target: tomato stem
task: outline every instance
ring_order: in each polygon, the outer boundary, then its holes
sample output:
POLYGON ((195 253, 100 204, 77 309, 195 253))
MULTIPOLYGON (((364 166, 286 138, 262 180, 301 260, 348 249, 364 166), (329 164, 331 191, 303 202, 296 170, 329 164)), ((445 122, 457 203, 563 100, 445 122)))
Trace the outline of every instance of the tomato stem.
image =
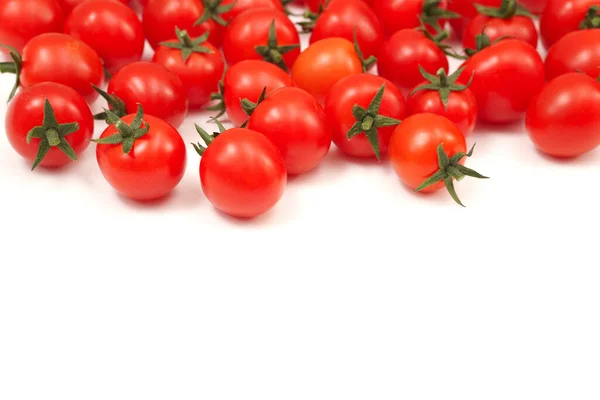
POLYGON ((598 14, 599 8, 597 5, 594 5, 589 8, 584 19, 580 25, 580 29, 595 29, 600 28, 600 15, 598 14))
POLYGON ((517 0, 503 0, 499 8, 494 7, 490 7, 479 4, 474 4, 478 12, 483 15, 495 18, 507 19, 511 19, 515 16, 525 16, 532 17, 532 14, 525 8, 518 4, 517 0))
POLYGON ((129 154, 133 147, 135 140, 147 134, 150 129, 150 125, 143 120, 144 112, 142 106, 138 103, 138 109, 133 121, 129 125, 122 120, 119 116, 110 110, 105 109, 108 124, 114 125, 117 131, 114 135, 99 139, 93 139, 94 142, 100 145, 109 144, 113 145, 118 144, 122 144, 123 151, 125 154, 129 154), (141 125, 145 125, 143 129, 141 125))
POLYGON ((410 93, 411 96, 422 90, 429 90, 438 91, 442 102, 444 106, 444 109, 447 109, 448 100, 451 92, 458 91, 464 91, 469 87, 473 78, 473 74, 466 85, 457 84, 456 82, 461 75, 465 68, 466 67, 462 67, 449 76, 443 68, 440 68, 435 75, 429 73, 421 66, 419 66, 421 74, 428 82, 417 87, 410 93))
POLYGON ((57 130, 53 128, 49 128, 51 129, 46 130, 45 134, 49 144, 52 148, 59 145, 61 141, 57 130))

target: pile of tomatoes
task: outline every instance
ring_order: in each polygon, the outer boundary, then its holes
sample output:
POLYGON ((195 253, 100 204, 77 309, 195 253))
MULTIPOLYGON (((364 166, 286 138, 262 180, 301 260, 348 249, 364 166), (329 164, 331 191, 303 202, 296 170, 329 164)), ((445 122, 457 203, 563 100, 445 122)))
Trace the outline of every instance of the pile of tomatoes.
POLYGON ((0 0, 0 71, 17 76, 6 116, 6 133, 12 148, 35 167, 61 167, 75 160, 94 142, 99 169, 110 185, 122 195, 141 201, 164 197, 180 183, 187 165, 186 146, 178 130, 190 110, 208 109, 214 113, 214 133, 195 126, 201 141, 193 146, 201 157, 199 172, 204 194, 218 210, 237 217, 255 217, 271 209, 283 195, 288 175, 304 174, 319 166, 333 143, 350 157, 388 159, 402 182, 413 190, 426 192, 446 188, 455 201, 462 205, 453 185, 465 177, 487 178, 463 164, 474 152, 466 143, 479 124, 509 125, 524 120, 530 138, 540 151, 556 157, 576 157, 600 146, 600 33, 600 0, 452 0, 144 0, 130 3, 126 0, 0 0), (103 112, 93 116, 88 104, 101 96, 105 104, 103 112), (106 121, 107 128, 94 139, 94 118, 106 121), (146 40, 155 52, 150 60, 141 61, 146 40), (462 65, 450 74, 448 56, 462 60, 462 65), (539 38, 549 51, 545 61, 536 50, 539 38), (301 52, 300 37, 310 33, 310 46, 301 52), (307 10, 292 21, 288 7, 299 10, 307 10), (236 127, 226 130, 220 120, 227 120, 236 127), (460 40, 463 46, 451 46, 452 41, 460 40), (534 22, 540 15, 539 32, 534 22))

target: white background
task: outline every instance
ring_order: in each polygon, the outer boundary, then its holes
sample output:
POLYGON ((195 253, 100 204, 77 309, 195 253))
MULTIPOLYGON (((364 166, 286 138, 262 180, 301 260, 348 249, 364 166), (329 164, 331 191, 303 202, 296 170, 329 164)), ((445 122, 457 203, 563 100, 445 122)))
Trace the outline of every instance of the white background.
MULTIPOLYGON (((468 140, 478 145, 468 165, 493 178, 488 181, 464 180, 456 186, 467 208, 457 207, 445 192, 426 196, 414 194, 400 183, 387 162, 349 160, 334 148, 317 171, 290 180, 283 199, 270 213, 251 221, 240 221, 216 212, 202 194, 198 174, 199 158, 189 145, 188 172, 171 197, 148 204, 135 203, 117 195, 100 175, 92 144, 77 164, 58 170, 31 169, 10 147, 3 131, 0 137, 0 400, 141 399, 213 400, 452 399, 469 400, 598 399, 600 395, 600 276, 598 259, 599 151, 568 161, 553 160, 536 152, 520 123, 506 128, 481 128, 468 140)), ((206 123, 207 114, 192 114, 180 131, 187 143, 197 139, 192 122, 206 123)), ((1 76, 0 93, 8 94, 13 77, 1 76)), ((6 105, 0 101, 0 121, 2 128, 6 105)), ((95 136, 104 128, 98 122, 95 136)))

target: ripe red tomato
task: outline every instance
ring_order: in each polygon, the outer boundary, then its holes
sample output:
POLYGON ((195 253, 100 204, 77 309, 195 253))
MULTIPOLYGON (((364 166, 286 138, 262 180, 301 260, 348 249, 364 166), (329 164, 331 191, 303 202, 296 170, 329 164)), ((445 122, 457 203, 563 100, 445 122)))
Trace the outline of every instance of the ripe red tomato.
POLYGON ((332 0, 324 10, 322 14, 310 14, 312 21, 302 24, 308 30, 313 30, 309 40, 311 44, 323 39, 333 37, 337 37, 346 39, 350 41, 354 41, 354 32, 356 29, 356 37, 360 47, 366 57, 377 56, 385 37, 383 29, 375 12, 362 0, 332 0))
POLYGON ((463 64, 464 70, 458 81, 460 83, 465 84, 473 77, 470 89, 476 97, 478 109, 478 118, 481 122, 492 123, 508 123, 517 121, 521 119, 533 97, 539 92, 545 82, 543 61, 534 47, 520 40, 514 39, 504 39, 482 49, 473 55, 463 64))
MULTIPOLYGON (((421 24, 420 18, 429 27, 433 27, 436 23, 442 28, 445 26, 447 18, 459 17, 455 14, 447 10, 447 0, 373 0, 373 7, 379 18, 387 35, 389 36, 400 30, 419 27, 421 24)), ((430 32, 435 32, 435 29, 430 32)))
POLYGON ((464 136, 458 128, 450 121, 444 117, 435 114, 423 113, 411 116, 404 120, 395 130, 391 139, 389 152, 390 160, 395 171, 405 185, 418 191, 425 192, 433 192, 445 187, 458 204, 463 205, 457 195, 454 188, 454 179, 460 180, 466 176, 478 178, 487 178, 464 166, 465 157, 471 157, 473 149, 466 154, 466 141, 464 136))
POLYGON ((163 43, 156 50, 153 57, 153 62, 158 63, 177 75, 181 80, 186 90, 190 108, 198 108, 209 102, 214 91, 218 89, 218 83, 222 78, 225 66, 221 54, 218 49, 206 41, 206 34, 201 37, 193 39, 184 31, 179 31, 178 40, 171 40, 163 43))
POLYGON ((541 15, 544 10, 546 6, 547 2, 547 0, 520 0, 519 3, 529 11, 534 14, 537 15, 541 15))
POLYGON ((12 147, 26 160, 33 162, 33 170, 39 165, 46 167, 58 167, 66 165, 77 158, 88 146, 93 133, 94 121, 89 107, 83 97, 71 88, 57 83, 45 82, 23 89, 9 104, 5 120, 5 126, 8 139, 12 147))
POLYGON ((448 10, 452 11, 460 15, 460 18, 454 18, 449 20, 449 24, 450 24, 454 33, 458 38, 462 38, 465 27, 467 26, 470 20, 478 15, 478 12, 474 4, 479 4, 483 6, 499 7, 502 1, 503 0, 453 0, 448 3, 448 10))
POLYGON ((150 0, 144 9, 142 19, 145 35, 154 50, 160 42, 175 38, 175 28, 177 27, 188 32, 192 37, 200 36, 206 32, 210 32, 209 41, 217 47, 221 46, 222 38, 226 23, 222 18, 218 3, 215 8, 207 7, 204 4, 215 3, 205 0, 150 0))
MULTIPOLYGON (((83 3, 89 1, 87 0, 58 0, 58 1, 61 5, 64 11, 65 15, 68 15, 74 8, 83 3)), ((128 0, 114 0, 125 4, 127 4, 128 0)))
POLYGON ((527 111, 526 118, 526 127, 530 137, 539 150, 550 155, 558 157, 574 157, 595 149, 600 143, 600 84, 592 78, 584 74, 578 73, 569 73, 558 77, 546 84, 542 91, 532 101, 527 111))
POLYGON ((268 9, 283 12, 285 11, 281 0, 224 0, 221 2, 221 6, 231 6, 233 3, 233 7, 229 11, 222 13, 222 18, 228 22, 233 20, 240 14, 248 10, 264 9, 268 9))
POLYGON ((595 78, 600 74, 600 29, 589 29, 570 32, 557 41, 549 50, 545 62, 545 67, 546 79, 549 81, 558 76, 571 72, 583 72, 595 78))
POLYGON ((477 116, 477 105, 475 97, 467 85, 460 85, 455 82, 462 73, 460 69, 448 77, 444 70, 440 69, 436 75, 432 75, 423 70, 422 73, 427 80, 420 85, 416 87, 408 98, 407 103, 410 115, 425 113, 431 113, 443 116, 448 119, 457 126, 465 136, 471 134, 475 127, 477 116))
POLYGON ((197 126, 198 131, 207 145, 206 150, 199 144, 195 146, 202 158, 200 165, 200 175, 202 187, 205 194, 214 207, 229 215, 240 218, 250 218, 258 216, 267 212, 279 201, 283 194, 287 181, 287 175, 284 161, 278 149, 265 135, 249 129, 241 128, 230 129, 219 134, 216 138, 209 135, 197 126))
POLYGON ((419 69, 420 66, 430 73, 434 73, 442 68, 447 72, 449 67, 448 60, 446 55, 436 42, 430 39, 422 32, 412 29, 405 29, 396 33, 384 42, 381 48, 378 61, 378 71, 379 75, 389 80, 402 90, 407 91, 412 89, 423 80, 422 76, 419 69))
POLYGON ((247 128, 260 132, 269 138, 280 151, 285 162, 288 174, 299 174, 307 172, 317 167, 328 152, 331 144, 331 134, 323 107, 308 93, 302 89, 291 87, 285 87, 274 91, 263 101, 259 103, 253 111, 248 121, 247 128))
MULTIPOLYGON (((62 32, 64 20, 63 12, 57 0, 38 0, 34 1, 12 0, 0 0, 0 43, 4 45, 8 45, 21 52, 26 43, 34 37, 44 33, 53 32, 62 32)), ((0 49, 0 57, 5 51, 5 49, 0 49)))
POLYGON ((254 59, 267 61, 279 66, 285 70, 293 65, 300 53, 300 40, 297 29, 292 21, 282 12, 269 9, 256 9, 246 11, 230 22, 225 32, 223 40, 223 53, 229 66, 244 60, 254 59))
MULTIPOLYGON (((599 0, 549 0, 540 20, 540 32, 544 46, 548 48, 565 35, 570 32, 580 29, 581 25, 585 20, 590 7, 600 5, 599 0)), ((592 20, 595 13, 592 13, 588 23, 595 25, 592 20)))
POLYGON ((357 157, 371 157, 375 156, 379 159, 381 154, 386 154, 389 142, 395 126, 408 114, 405 100, 402 94, 390 81, 374 75, 366 74, 347 76, 333 86, 326 101, 325 110, 333 138, 334 143, 346 154, 357 157))
POLYGON ((124 65, 140 60, 143 53, 145 40, 142 25, 135 12, 128 7, 113 0, 88 0, 75 8, 68 17, 65 24, 65 33, 83 41, 96 51, 103 61, 108 71, 114 73, 124 65))
MULTIPOLYGON (((297 86, 305 90, 315 97, 322 105, 332 86, 341 79, 347 76, 360 73, 367 69, 370 65, 364 65, 362 58, 356 51, 354 45, 350 41, 340 38, 327 38, 314 43, 301 53, 293 67, 292 73, 292 77, 297 86)), ((368 59, 366 63, 372 63, 368 59)))
POLYGON ((230 120, 234 125, 239 126, 246 121, 247 115, 241 105, 241 99, 247 99, 252 102, 257 102, 265 86, 267 95, 273 91, 280 88, 294 85, 290 76, 277 66, 260 60, 247 60, 236 64, 227 70, 224 79, 224 85, 223 102, 230 120))
POLYGON ((110 108, 114 110, 116 115, 120 117, 135 113, 139 103, 143 106, 145 113, 164 120, 177 128, 181 125, 187 114, 188 104, 186 89, 178 76, 161 65, 155 63, 139 61, 126 66, 119 70, 112 78, 109 83, 107 93, 112 97, 109 103, 110 108))

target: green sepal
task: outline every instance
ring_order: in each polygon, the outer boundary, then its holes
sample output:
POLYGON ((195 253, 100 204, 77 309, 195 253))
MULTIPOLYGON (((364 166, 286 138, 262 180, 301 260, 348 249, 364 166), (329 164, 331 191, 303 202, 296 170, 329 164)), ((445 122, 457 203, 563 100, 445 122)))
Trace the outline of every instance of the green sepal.
POLYGON ((139 103, 137 112, 130 125, 126 123, 115 113, 109 109, 105 109, 108 123, 115 126, 117 132, 113 135, 103 138, 91 140, 100 145, 109 145, 122 144, 123 151, 126 155, 130 153, 136 140, 147 134, 150 129, 150 125, 143 120, 144 113, 143 108, 139 103))
POLYGON ((166 47, 180 50, 184 64, 193 53, 213 54, 213 50, 207 47, 200 46, 207 41, 211 32, 207 32, 200 36, 194 39, 192 39, 186 30, 182 30, 175 26, 176 37, 178 41, 177 43, 168 41, 159 43, 159 45, 166 47))
MULTIPOLYGON (((126 105, 120 98, 115 95, 111 95, 107 93, 107 92, 92 84, 92 86, 97 93, 103 98, 105 99, 113 115, 116 115, 119 119, 127 114, 126 105)), ((106 111, 94 115, 94 119, 99 120, 103 120, 110 124, 108 113, 106 111)))
POLYGON ((426 0, 423 2, 421 18, 424 24, 429 25, 438 30, 442 29, 439 22, 440 19, 452 19, 461 18, 460 14, 444 9, 440 7, 442 0, 426 0))
POLYGON ((430 83, 423 84, 417 87, 411 92, 411 96, 420 91, 425 90, 429 90, 438 91, 445 110, 447 109, 448 100, 451 92, 465 91, 471 84, 475 73, 473 73, 466 85, 457 84, 456 82, 464 71, 465 67, 460 68, 452 74, 448 76, 443 68, 440 68, 435 75, 429 73, 420 65, 418 66, 422 76, 430 83))
POLYGON ((325 3, 319 2, 319 7, 316 13, 309 10, 306 11, 302 16, 305 20, 295 23, 302 28, 302 33, 307 33, 312 32, 319 17, 320 17, 331 1, 332 0, 326 0, 325 3))
POLYGON ((216 123, 219 130, 218 132, 213 132, 213 134, 210 134, 197 124, 195 124, 195 128, 198 133, 203 141, 204 145, 200 142, 196 143, 191 143, 197 153, 202 156, 208 147, 214 140, 216 138, 222 133, 226 131, 226 129, 220 121, 213 117, 211 119, 216 123))
POLYGON ((0 73, 11 73, 15 74, 16 79, 9 96, 8 101, 9 103, 14 97, 20 85, 20 76, 23 62, 21 54, 13 47, 9 45, 0 44, 0 46, 9 50, 9 55, 13 61, 0 63, 0 73))
POLYGON ((216 101, 217 103, 211 106, 203 108, 208 111, 216 111, 219 113, 213 118, 219 118, 226 113, 226 108, 224 100, 224 82, 222 78, 218 83, 218 92, 211 93, 210 98, 211 101, 216 101))
POLYGON ((220 15, 231 11, 235 5, 235 2, 227 5, 221 5, 223 0, 203 0, 204 12, 200 18, 196 21, 193 26, 197 26, 212 19, 218 24, 222 26, 227 26, 228 22, 223 19, 220 15))
POLYGON ((600 16, 598 12, 600 8, 598 5, 594 5, 589 7, 583 20, 580 24, 579 28, 583 30, 586 29, 595 29, 600 28, 600 16))
POLYGON ((453 50, 451 45, 444 43, 444 41, 450 37, 450 33, 440 27, 434 27, 435 31, 435 34, 432 34, 425 24, 421 17, 419 17, 420 25, 416 30, 421 32, 430 40, 435 43, 437 47, 441 50, 447 55, 456 59, 466 60, 468 57, 461 55, 457 53, 453 50))
POLYGON ((508 36, 503 36, 498 38, 492 42, 489 37, 485 33, 486 26, 484 26, 481 33, 476 36, 476 48, 474 49, 467 48, 464 50, 466 55, 469 57, 471 57, 484 49, 505 39, 511 38, 508 36))
POLYGON ((474 5, 478 12, 480 14, 494 18, 509 19, 515 16, 522 16, 533 17, 533 14, 524 7, 519 4, 516 0, 502 0, 500 7, 490 7, 486 6, 476 3, 474 5))
MULTIPOLYGON (((245 98, 241 100, 241 107, 248 117, 252 115, 257 106, 265 100, 267 92, 267 87, 265 86, 262 91, 257 101, 253 103, 250 99, 245 98)), ((247 119, 241 126, 242 128, 246 127, 249 119, 247 119)))
POLYGON ((360 60, 362 65, 362 72, 365 73, 377 62, 377 58, 372 55, 366 59, 364 58, 364 54, 361 49, 358 42, 357 37, 357 31, 356 26, 353 31, 353 41, 355 52, 360 60))
POLYGON ((286 72, 289 72, 284 60, 283 55, 300 47, 300 44, 286 45, 279 46, 276 33, 275 19, 273 19, 269 28, 267 46, 255 46, 255 50, 265 61, 278 66, 286 72))

